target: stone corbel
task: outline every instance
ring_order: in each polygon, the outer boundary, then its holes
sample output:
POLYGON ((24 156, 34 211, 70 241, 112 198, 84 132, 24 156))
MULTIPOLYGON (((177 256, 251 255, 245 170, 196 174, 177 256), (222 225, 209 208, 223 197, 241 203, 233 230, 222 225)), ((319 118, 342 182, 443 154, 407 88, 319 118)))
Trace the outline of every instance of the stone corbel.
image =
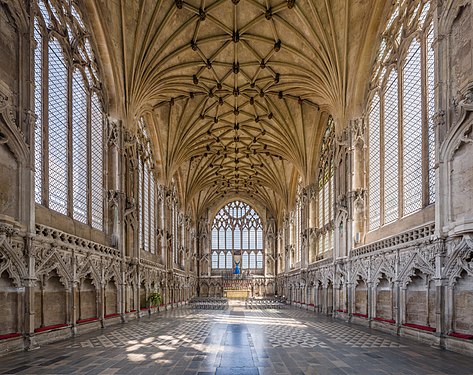
POLYGON ((121 194, 121 192, 117 190, 109 190, 108 192, 108 196, 109 206, 112 208, 118 207, 120 202, 121 194))
POLYGON ((127 216, 132 213, 136 210, 136 206, 135 201, 133 197, 126 197, 125 208, 124 216, 126 217, 127 216))
POLYGON ((119 120, 108 118, 107 122, 108 124, 108 143, 110 146, 114 146, 118 148, 120 147, 120 141, 121 123, 119 120))

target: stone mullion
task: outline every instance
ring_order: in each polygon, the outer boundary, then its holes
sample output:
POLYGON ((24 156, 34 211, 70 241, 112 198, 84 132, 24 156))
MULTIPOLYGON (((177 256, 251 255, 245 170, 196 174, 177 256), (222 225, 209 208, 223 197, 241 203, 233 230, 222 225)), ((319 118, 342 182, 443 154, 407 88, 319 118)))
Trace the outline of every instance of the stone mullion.
POLYGON ((41 118, 42 134, 42 143, 41 147, 42 151, 42 204, 49 208, 49 131, 49 110, 48 112, 49 104, 49 82, 48 78, 49 64, 49 38, 46 32, 42 37, 42 75, 41 79, 42 89, 42 114, 41 118))
POLYGON ((80 314, 78 314, 78 309, 76 301, 76 294, 78 289, 77 270, 77 264, 75 256, 75 250, 72 250, 72 255, 71 259, 72 265, 72 276, 70 284, 70 288, 67 289, 67 292, 70 294, 68 300, 69 300, 70 308, 68 309, 70 312, 69 321, 73 328, 73 333, 76 333, 76 323, 79 318, 80 314))
MULTIPOLYGON (((423 33, 420 44, 421 48, 421 88, 422 126, 422 203, 422 207, 429 205, 429 155, 428 132, 429 128, 428 105, 428 88, 427 65, 427 33, 423 33)), ((427 28, 426 32, 429 32, 427 28)))
MULTIPOLYGON (((435 298, 435 311, 436 335, 442 335, 451 330, 453 326, 447 327, 448 323, 446 297, 446 280, 442 276, 442 270, 444 269, 445 255, 445 242, 438 242, 435 247, 436 248, 435 263, 435 277, 434 279, 436 291, 435 298)), ((451 306, 450 304, 450 308, 453 312, 453 302, 451 306)))
POLYGON ((67 212, 68 216, 73 217, 73 188, 74 190, 73 181, 73 136, 72 113, 72 102, 73 98, 72 87, 72 80, 73 66, 72 61, 67 60, 69 59, 64 54, 64 58, 67 63, 67 130, 67 154, 68 164, 67 173, 68 177, 67 182, 67 212))
POLYGON ((379 135, 380 133, 379 142, 380 148, 379 152, 380 176, 380 184, 379 188, 380 192, 380 204, 379 202, 380 216, 379 227, 384 226, 384 216, 385 208, 384 189, 384 185, 385 177, 384 173, 385 155, 385 148, 384 141, 385 137, 384 130, 385 129, 384 125, 385 101, 385 85, 383 85, 381 90, 379 94, 380 102, 379 116, 380 120, 379 129, 380 127, 379 135))
POLYGON ((404 143, 403 130, 404 126, 403 121, 403 93, 404 89, 403 84, 403 80, 404 72, 401 64, 405 61, 403 59, 397 68, 398 101, 398 168, 398 214, 397 221, 404 216, 404 168, 404 143))
POLYGON ((87 194, 87 221, 88 225, 92 225, 92 168, 94 167, 92 164, 92 108, 91 98, 92 96, 90 91, 87 91, 86 95, 87 101, 87 109, 86 120, 87 128, 86 132, 87 136, 86 144, 87 152, 86 160, 87 170, 87 180, 86 184, 87 194))

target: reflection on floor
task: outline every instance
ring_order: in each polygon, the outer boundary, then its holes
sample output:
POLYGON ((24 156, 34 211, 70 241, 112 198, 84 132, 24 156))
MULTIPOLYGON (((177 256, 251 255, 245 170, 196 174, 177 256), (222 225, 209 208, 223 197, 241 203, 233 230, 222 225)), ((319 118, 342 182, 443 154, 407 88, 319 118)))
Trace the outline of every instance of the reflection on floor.
POLYGON ((36 351, 25 353, 16 353, 0 358, 0 374, 202 374, 232 375, 261 374, 473 374, 471 358, 450 352, 438 350, 416 342, 392 336, 316 315, 310 312, 290 308, 279 310, 246 310, 241 306, 233 306, 228 310, 193 310, 189 308, 165 312, 155 316, 121 326, 116 326, 43 347, 36 351))

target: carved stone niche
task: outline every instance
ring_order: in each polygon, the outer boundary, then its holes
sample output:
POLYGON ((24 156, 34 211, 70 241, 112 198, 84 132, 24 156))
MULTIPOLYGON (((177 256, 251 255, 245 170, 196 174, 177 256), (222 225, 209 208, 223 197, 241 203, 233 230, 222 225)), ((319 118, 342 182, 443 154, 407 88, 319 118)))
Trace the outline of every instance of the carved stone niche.
POLYGON ((447 225, 444 229, 449 235, 456 236, 468 233, 473 233, 473 119, 473 85, 467 89, 467 90, 458 106, 459 110, 458 115, 445 140, 440 149, 440 160, 444 162, 445 168, 440 169, 440 180, 449 182, 445 190, 445 194, 440 197, 447 200, 445 206, 447 210, 446 215, 448 221, 447 225))
POLYGON ((473 38, 473 6, 465 1, 452 2, 446 23, 450 30, 445 30, 450 39, 449 44, 450 48, 449 53, 450 57, 448 66, 451 71, 449 75, 453 78, 451 86, 451 95, 455 96, 459 92, 464 91, 464 88, 473 82, 473 46, 472 42, 473 38))
POLYGON ((28 156, 28 150, 24 141, 24 137, 19 128, 15 125, 14 108, 12 101, 12 94, 4 82, 0 80, 0 220, 6 221, 19 220, 19 209, 18 204, 20 174, 22 166, 25 166, 28 156))

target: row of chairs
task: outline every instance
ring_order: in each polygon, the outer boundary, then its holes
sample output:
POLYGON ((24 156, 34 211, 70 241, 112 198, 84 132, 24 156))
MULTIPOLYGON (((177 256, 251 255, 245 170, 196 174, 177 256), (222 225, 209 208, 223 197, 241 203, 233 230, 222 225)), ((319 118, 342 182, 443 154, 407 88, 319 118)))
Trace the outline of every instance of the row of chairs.
POLYGON ((199 297, 191 300, 190 303, 191 307, 195 309, 218 310, 224 310, 228 308, 228 300, 224 298, 211 298, 199 297))
POLYGON ((277 299, 263 298, 265 299, 247 299, 245 302, 245 308, 250 309, 280 309, 286 306, 285 305, 284 301, 277 299))

